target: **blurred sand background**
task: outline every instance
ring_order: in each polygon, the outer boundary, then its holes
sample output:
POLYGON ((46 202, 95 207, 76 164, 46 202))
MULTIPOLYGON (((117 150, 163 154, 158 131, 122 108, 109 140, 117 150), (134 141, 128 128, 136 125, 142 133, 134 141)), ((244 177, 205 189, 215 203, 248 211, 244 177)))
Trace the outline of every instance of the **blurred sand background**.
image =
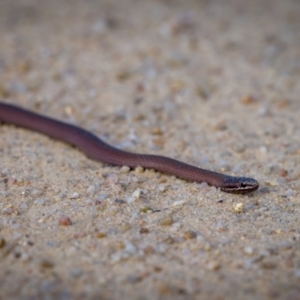
POLYGON ((150 170, 119 168, 92 161, 75 148, 36 133, 6 125, 0 126, 0 299, 285 299, 300 300, 300 173, 299 169, 300 141, 299 107, 300 83, 300 2, 296 0, 212 1, 181 1, 173 0, 73 1, 0 0, 0 99, 88 129, 109 143, 126 150, 170 156, 201 167, 234 175, 255 177, 260 183, 260 190, 250 195, 229 195, 207 185, 188 182, 150 170))

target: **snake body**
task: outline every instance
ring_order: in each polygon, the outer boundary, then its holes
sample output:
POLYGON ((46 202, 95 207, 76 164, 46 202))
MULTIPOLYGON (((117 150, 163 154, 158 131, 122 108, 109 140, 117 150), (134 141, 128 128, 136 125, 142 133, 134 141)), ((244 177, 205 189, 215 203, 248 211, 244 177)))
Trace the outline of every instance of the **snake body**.
POLYGON ((129 152, 118 149, 106 143, 90 132, 79 127, 56 120, 30 111, 17 106, 0 102, 0 121, 17 126, 29 129, 76 146, 81 150, 89 157, 95 160, 118 166, 127 166, 131 168, 141 166, 141 167, 154 169, 161 172, 173 175, 186 180, 196 182, 205 182, 210 185, 220 188, 224 192, 245 194, 256 190, 259 186, 258 182, 253 178, 241 177, 235 177, 228 175, 199 168, 176 160, 171 158, 157 155, 139 154, 129 152))

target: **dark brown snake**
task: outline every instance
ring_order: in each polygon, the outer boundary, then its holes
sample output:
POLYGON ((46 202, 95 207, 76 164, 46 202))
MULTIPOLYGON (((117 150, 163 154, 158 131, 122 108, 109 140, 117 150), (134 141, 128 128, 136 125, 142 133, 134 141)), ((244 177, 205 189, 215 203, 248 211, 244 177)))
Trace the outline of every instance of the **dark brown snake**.
POLYGON ((125 166, 132 168, 140 166, 146 168, 150 168, 165 173, 170 174, 189 181, 196 182, 205 182, 210 185, 220 188, 224 192, 245 194, 256 190, 259 186, 258 182, 253 178, 239 177, 235 177, 203 169, 163 156, 130 153, 111 146, 106 143, 93 134, 79 127, 72 125, 44 116, 35 113, 16 106, 0 102, 0 121, 36 131, 54 138, 76 146, 84 152, 89 157, 95 160, 104 162, 112 165, 125 166))

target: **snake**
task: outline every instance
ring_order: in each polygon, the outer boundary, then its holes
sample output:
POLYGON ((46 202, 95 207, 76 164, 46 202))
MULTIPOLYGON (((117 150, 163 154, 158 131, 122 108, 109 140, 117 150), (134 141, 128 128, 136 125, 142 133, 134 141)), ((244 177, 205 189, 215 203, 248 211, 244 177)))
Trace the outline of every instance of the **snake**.
POLYGON ((200 183, 205 182, 209 185, 218 188, 222 191, 230 193, 244 194, 252 192, 258 189, 259 184, 254 178, 232 176, 204 169, 164 156, 148 154, 141 154, 125 151, 112 146, 100 139, 92 133, 80 127, 60 121, 8 103, 0 102, 0 122, 2 123, 24 128, 41 133, 55 139, 65 142, 78 148, 88 157, 94 160, 99 161, 116 166, 126 166, 132 169, 137 167, 141 167, 147 169, 153 169, 159 172, 169 174, 188 181, 200 183))

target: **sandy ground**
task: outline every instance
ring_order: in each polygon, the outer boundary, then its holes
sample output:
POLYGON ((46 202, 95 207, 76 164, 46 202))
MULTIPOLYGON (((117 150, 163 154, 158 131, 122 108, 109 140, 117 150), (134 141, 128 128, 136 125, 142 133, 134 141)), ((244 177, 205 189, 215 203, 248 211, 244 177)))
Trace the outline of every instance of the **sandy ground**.
POLYGON ((0 0, 0 99, 84 127, 115 146, 132 151, 165 155, 202 167, 234 175, 255 177, 260 183, 260 189, 250 195, 231 195, 205 185, 188 182, 150 170, 119 168, 92 161, 75 148, 36 133, 6 125, 0 126, 0 299, 270 299, 300 299, 300 170, 300 119, 300 2, 296 0, 242 1, 136 1, 78 1, 0 0))

